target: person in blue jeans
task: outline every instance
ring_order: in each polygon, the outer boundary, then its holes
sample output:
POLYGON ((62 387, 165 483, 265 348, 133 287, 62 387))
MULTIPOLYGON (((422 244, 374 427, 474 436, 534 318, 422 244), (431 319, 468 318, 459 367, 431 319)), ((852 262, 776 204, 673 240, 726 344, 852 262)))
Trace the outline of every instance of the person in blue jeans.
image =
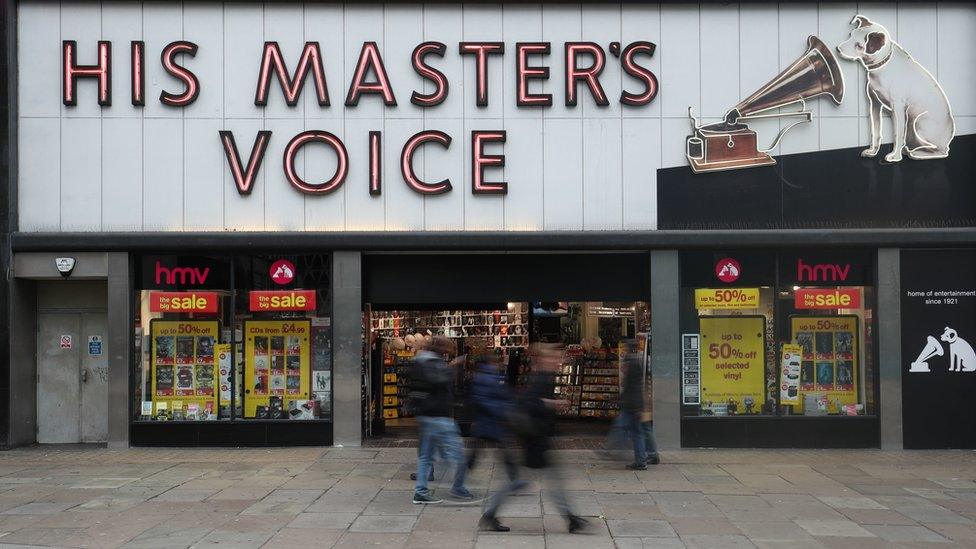
POLYGON ((620 398, 620 410, 612 426, 605 446, 606 450, 622 446, 622 440, 625 435, 633 442, 634 462, 626 466, 632 470, 645 470, 647 466, 647 450, 645 444, 645 432, 642 422, 644 406, 643 372, 632 343, 628 342, 625 356, 622 362, 623 368, 622 388, 620 398))
POLYGON ((418 353, 415 360, 411 380, 410 400, 414 403, 419 429, 419 453, 413 504, 435 504, 444 501, 431 494, 428 488, 428 479, 432 469, 434 457, 439 453, 456 469, 454 481, 450 494, 452 498, 463 501, 470 501, 474 498, 464 484, 467 468, 463 453, 463 444, 459 430, 453 419, 455 372, 442 358, 453 350, 453 344, 444 336, 435 336, 428 348, 418 353))

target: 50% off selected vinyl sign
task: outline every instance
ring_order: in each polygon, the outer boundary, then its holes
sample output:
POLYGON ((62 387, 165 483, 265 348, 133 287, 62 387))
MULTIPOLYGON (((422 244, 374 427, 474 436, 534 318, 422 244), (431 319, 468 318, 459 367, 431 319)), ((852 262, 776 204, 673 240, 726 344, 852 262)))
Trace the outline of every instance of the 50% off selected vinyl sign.
POLYGON ((696 309, 754 309, 759 307, 759 288, 696 288, 695 293, 695 301, 696 309))

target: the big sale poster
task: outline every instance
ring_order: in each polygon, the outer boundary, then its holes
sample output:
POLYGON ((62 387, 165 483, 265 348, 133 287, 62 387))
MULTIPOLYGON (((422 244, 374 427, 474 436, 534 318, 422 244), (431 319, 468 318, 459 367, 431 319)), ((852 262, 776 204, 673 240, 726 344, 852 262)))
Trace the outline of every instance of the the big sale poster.
POLYGON ((836 412, 835 404, 839 401, 843 405, 855 405, 858 400, 858 358, 859 354, 858 325, 858 317, 853 315, 831 316, 806 316, 796 315, 791 317, 791 334, 793 341, 802 348, 802 358, 799 388, 801 404, 803 393, 815 392, 823 394, 827 399, 830 412, 836 412))
POLYGON ((740 413, 745 411, 746 398, 752 400, 754 410, 760 410, 765 400, 764 346, 765 338, 765 321, 763 316, 708 316, 699 318, 700 324, 701 401, 705 403, 710 402, 714 405, 728 404, 730 400, 734 401, 740 413))
POLYGON ((215 384, 217 367, 214 352, 219 333, 219 323, 215 320, 193 320, 173 321, 153 319, 150 326, 151 338, 151 383, 152 399, 155 408, 173 410, 176 403, 181 408, 196 404, 200 414, 213 414, 217 409, 215 384))
POLYGON ((269 321, 244 321, 245 341, 245 397, 244 418, 271 419, 284 419, 291 410, 310 409, 310 341, 311 323, 307 318, 269 321))

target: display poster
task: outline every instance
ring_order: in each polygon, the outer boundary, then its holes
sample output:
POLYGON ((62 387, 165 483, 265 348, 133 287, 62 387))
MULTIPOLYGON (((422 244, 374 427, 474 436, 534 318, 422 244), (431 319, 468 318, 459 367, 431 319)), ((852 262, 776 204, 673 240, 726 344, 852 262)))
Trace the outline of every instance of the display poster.
POLYGON ((903 439, 905 448, 920 449, 976 449, 976 413, 972 410, 976 391, 976 258, 976 249, 901 250, 901 372, 903 439))
POLYGON ((215 418, 217 394, 215 386, 217 367, 215 359, 215 350, 219 332, 219 322, 215 320, 189 320, 173 321, 153 319, 150 326, 151 338, 151 391, 157 419, 190 420, 215 418))
POLYGON ((701 395, 700 378, 700 344, 699 334, 682 334, 682 344, 681 348, 682 364, 682 404, 687 405, 696 405, 700 404, 701 395))
POLYGON ((221 405, 229 405, 231 401, 232 375, 232 366, 231 344, 219 344, 215 346, 214 352, 217 358, 219 386, 219 401, 221 405))
POLYGON ((800 401, 799 394, 799 381, 801 372, 802 352, 802 346, 795 344, 790 344, 784 343, 781 347, 781 366, 780 405, 798 405, 800 401))
POLYGON ((842 406, 858 404, 857 382, 859 364, 858 317, 853 315, 831 316, 803 316, 795 315, 791 317, 791 340, 801 347, 802 357, 799 393, 817 392, 826 398, 828 413, 841 413, 842 406))
POLYGON ((313 406, 310 396, 310 345, 311 323, 306 319, 287 319, 262 321, 247 320, 244 325, 245 339, 245 394, 244 417, 256 419, 284 419, 288 417, 302 418, 310 417, 313 406))
POLYGON ((317 418, 327 418, 331 416, 332 396, 332 356, 331 321, 330 317, 317 317, 312 319, 311 333, 312 373, 312 397, 318 410, 317 418))
POLYGON ((721 410, 726 406, 727 413, 750 413, 761 409, 765 400, 764 348, 765 338, 765 320, 763 316, 709 316, 699 318, 701 345, 701 399, 714 410, 721 410))
POLYGON ((760 293, 759 288, 696 288, 695 293, 695 303, 696 309, 757 309, 760 305, 760 293))

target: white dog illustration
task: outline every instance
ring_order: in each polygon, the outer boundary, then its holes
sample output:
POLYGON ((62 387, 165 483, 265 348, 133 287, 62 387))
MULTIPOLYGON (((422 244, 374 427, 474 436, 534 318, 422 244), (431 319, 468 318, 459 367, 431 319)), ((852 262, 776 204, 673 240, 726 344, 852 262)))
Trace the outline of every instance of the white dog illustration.
POLYGON ((950 364, 949 371, 976 371, 976 352, 970 344, 965 340, 959 337, 956 331, 947 326, 940 339, 949 344, 949 358, 950 364))
POLYGON ((843 59, 860 61, 867 71, 867 94, 870 104, 871 146, 862 152, 863 157, 875 157, 879 152, 882 136, 882 108, 890 111, 893 124, 894 148, 884 159, 889 162, 901 162, 903 150, 913 159, 945 158, 956 129, 948 100, 943 90, 934 77, 897 43, 891 39, 886 28, 862 15, 856 15, 851 22, 855 27, 850 34, 850 38, 836 48, 843 59))

